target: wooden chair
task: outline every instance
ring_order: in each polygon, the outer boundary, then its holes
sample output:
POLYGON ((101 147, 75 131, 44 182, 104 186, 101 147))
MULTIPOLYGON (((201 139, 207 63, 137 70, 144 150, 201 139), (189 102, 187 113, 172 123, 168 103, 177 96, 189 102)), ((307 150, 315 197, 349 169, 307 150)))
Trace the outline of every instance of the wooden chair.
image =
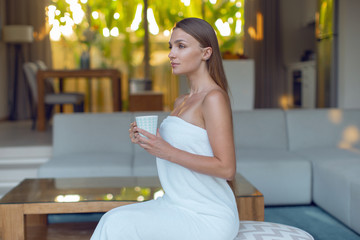
MULTIPOLYGON (((53 106, 57 104, 60 105, 69 104, 73 105, 74 112, 84 112, 84 94, 80 93, 55 93, 53 83, 49 78, 45 82, 45 96, 46 114, 46 118, 48 122, 51 118, 53 113, 53 106)), ((23 68, 25 75, 26 80, 30 90, 29 95, 31 106, 31 114, 33 122, 32 128, 35 129, 36 125, 37 112, 38 94, 37 80, 36 75, 38 70, 46 70, 46 65, 42 62, 38 60, 38 64, 32 62, 28 62, 24 63, 23 68)))

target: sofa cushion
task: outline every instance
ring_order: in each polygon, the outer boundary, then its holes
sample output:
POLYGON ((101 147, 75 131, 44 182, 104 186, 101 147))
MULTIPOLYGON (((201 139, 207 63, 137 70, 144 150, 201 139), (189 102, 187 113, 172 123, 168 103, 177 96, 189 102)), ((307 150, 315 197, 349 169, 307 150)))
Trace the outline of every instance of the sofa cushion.
POLYGON ((354 149, 328 148, 330 147, 326 148, 314 148, 302 149, 294 151, 291 151, 309 160, 314 164, 318 162, 327 161, 338 160, 359 159, 360 161, 360 150, 354 149))
POLYGON ((359 147, 360 141, 360 111, 351 110, 329 109, 309 109, 307 110, 303 109, 301 110, 292 110, 286 111, 287 124, 289 137, 289 146, 290 150, 307 149, 305 148, 334 147, 345 147, 343 148, 359 147))
MULTIPOLYGON (((313 172, 313 199, 315 203, 343 222, 348 225, 350 224, 350 213, 355 209, 350 208, 351 200, 351 186, 352 182, 359 182, 360 164, 360 159, 340 159, 338 160, 319 161, 314 165, 313 172)), ((354 193, 356 197, 356 192, 354 192, 354 193)))
POLYGON ((285 117, 283 110, 275 109, 268 110, 262 109, 256 109, 258 110, 246 111, 233 111, 234 138, 236 149, 272 149, 285 150, 288 148, 287 143, 287 137, 285 117))
POLYGON ((132 153, 130 152, 121 154, 117 153, 101 152, 97 152, 95 153, 88 153, 72 154, 60 156, 56 156, 50 159, 47 163, 42 165, 38 170, 38 176, 41 178, 65 178, 88 177, 107 177, 132 176, 132 153))
POLYGON ((95 114, 81 113, 77 113, 75 114, 58 114, 54 116, 53 149, 53 156, 67 155, 77 153, 104 152, 131 153, 133 146, 129 140, 129 134, 128 130, 132 119, 133 119, 132 114, 128 113, 95 114))
POLYGON ((265 205, 299 204, 310 204, 312 199, 311 190, 311 163, 307 160, 291 152, 279 150, 237 150, 236 154, 237 158, 237 172, 241 173, 244 177, 250 181, 264 196, 265 205))
POLYGON ((314 240, 314 238, 307 232, 298 228, 292 226, 276 223, 271 222, 253 221, 240 221, 238 234, 234 240, 293 240, 314 240))
POLYGON ((358 109, 347 109, 343 111, 346 113, 347 125, 348 125, 343 135, 344 140, 343 144, 345 144, 344 148, 345 147, 350 148, 355 148, 360 151, 360 110, 358 109))
POLYGON ((140 147, 139 146, 135 146, 136 152, 135 150, 133 165, 133 175, 136 176, 156 176, 158 175, 156 161, 156 157, 150 154, 140 147))
POLYGON ((350 210, 351 208, 350 215, 350 227, 354 230, 359 234, 360 234, 360 178, 352 180, 351 184, 350 193, 351 191, 350 202, 350 210))

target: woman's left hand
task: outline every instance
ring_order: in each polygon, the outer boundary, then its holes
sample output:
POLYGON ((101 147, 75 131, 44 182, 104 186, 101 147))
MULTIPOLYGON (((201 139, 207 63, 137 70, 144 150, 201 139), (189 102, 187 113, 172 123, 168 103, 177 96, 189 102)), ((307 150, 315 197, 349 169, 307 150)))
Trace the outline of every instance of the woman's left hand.
POLYGON ((130 125, 129 131, 129 135, 131 142, 137 144, 138 142, 137 138, 136 137, 140 134, 136 131, 135 130, 136 126, 137 128, 136 122, 132 122, 130 125))
POLYGON ((135 127, 134 130, 144 135, 146 137, 143 137, 139 134, 135 136, 136 140, 136 143, 148 152, 153 155, 162 159, 164 159, 168 160, 170 156, 170 152, 173 147, 163 139, 160 135, 159 130, 157 130, 157 134, 155 135, 152 134, 142 129, 135 127))

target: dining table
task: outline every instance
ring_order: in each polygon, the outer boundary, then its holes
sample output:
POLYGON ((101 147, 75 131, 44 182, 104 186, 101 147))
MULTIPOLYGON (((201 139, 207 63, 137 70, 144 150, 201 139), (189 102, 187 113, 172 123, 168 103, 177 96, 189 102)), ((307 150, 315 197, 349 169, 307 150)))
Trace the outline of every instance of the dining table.
POLYGON ((59 80, 60 88, 59 86, 60 91, 63 91, 63 79, 68 78, 72 78, 76 79, 83 78, 95 78, 102 79, 107 78, 111 80, 112 84, 112 96, 113 112, 122 111, 121 88, 121 75, 119 70, 115 69, 57 69, 49 69, 47 70, 39 70, 37 73, 38 97, 37 114, 37 131, 45 131, 46 127, 45 104, 45 79, 50 78, 58 78, 59 80))

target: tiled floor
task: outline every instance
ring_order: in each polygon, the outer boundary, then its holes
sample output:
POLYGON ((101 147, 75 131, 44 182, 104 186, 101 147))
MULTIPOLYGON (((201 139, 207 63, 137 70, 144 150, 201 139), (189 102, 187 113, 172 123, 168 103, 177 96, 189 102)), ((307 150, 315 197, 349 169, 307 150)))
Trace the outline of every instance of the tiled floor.
POLYGON ((0 121, 0 198, 16 185, 24 178, 32 178, 37 176, 37 168, 42 164, 48 160, 51 155, 52 149, 52 132, 50 127, 45 132, 40 132, 31 129, 32 123, 31 121, 0 121))
POLYGON ((28 121, 0 121, 0 148, 13 147, 17 147, 40 146, 48 146, 52 145, 52 133, 51 126, 46 128, 48 129, 43 132, 39 132, 31 129, 32 122, 27 120, 28 121))
MULTIPOLYGON (((98 222, 86 222, 84 223, 71 223, 51 224, 45 227, 43 226, 33 226, 27 228, 27 233, 26 240, 61 240, 65 239, 70 240, 89 240, 98 222)), ((2 239, 0 233, 0 240, 2 239)))

